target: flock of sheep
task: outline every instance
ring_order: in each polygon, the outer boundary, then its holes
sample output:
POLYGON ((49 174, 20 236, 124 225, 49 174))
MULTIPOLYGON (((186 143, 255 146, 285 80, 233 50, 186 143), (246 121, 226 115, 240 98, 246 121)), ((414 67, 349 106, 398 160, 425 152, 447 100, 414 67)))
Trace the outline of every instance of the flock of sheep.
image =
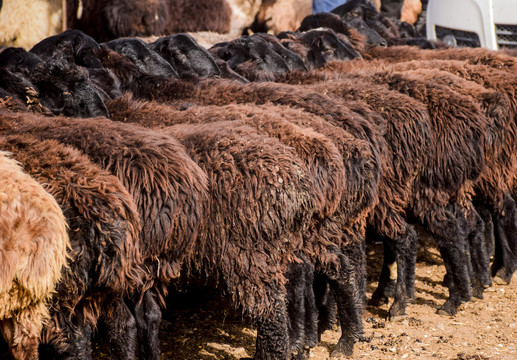
POLYGON ((415 36, 407 25, 383 18, 368 0, 350 0, 332 12, 307 16, 298 31, 271 35, 258 33, 215 44, 207 50, 186 33, 152 38, 119 38, 100 43, 77 29, 44 39, 29 51, 11 47, 0 51, 0 327, 13 358, 92 358, 91 338, 101 322, 113 359, 159 359, 159 325, 168 287, 193 282, 220 288, 236 308, 257 324, 256 359, 304 359, 337 317, 342 335, 333 353, 351 355, 355 342, 363 338, 362 316, 366 302, 366 238, 383 240, 384 258, 379 284, 368 303, 378 306, 394 298, 388 314, 392 319, 406 315, 406 305, 415 299, 416 223, 435 239, 444 262, 449 296, 437 312, 454 316, 461 303, 480 297, 492 281, 507 285, 517 267, 517 92, 517 60, 512 52, 448 48, 415 36))

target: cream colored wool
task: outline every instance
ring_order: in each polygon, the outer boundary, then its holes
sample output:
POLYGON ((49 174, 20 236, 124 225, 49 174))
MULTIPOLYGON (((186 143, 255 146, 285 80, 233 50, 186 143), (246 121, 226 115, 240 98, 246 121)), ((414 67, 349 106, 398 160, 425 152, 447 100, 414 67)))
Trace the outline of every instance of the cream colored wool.
POLYGON ((257 16, 257 21, 265 23, 269 33, 275 35, 283 31, 294 31, 300 26, 303 19, 312 13, 312 0, 263 0, 257 16))
POLYGON ((60 33, 62 29, 62 0, 3 0, 3 5, 0 11, 0 45, 22 47, 28 50, 38 42, 47 37, 60 33))
POLYGON ((232 17, 230 25, 230 30, 229 34, 233 36, 237 37, 241 35, 244 28, 252 24, 259 9, 262 3, 262 0, 226 0, 230 7, 232 11, 232 17))
POLYGON ((62 267, 66 266, 69 243, 66 221, 59 206, 53 197, 45 191, 43 187, 28 175, 24 173, 18 163, 10 158, 6 152, 0 151, 0 328, 10 347, 14 358, 19 359, 31 358, 37 351, 37 344, 43 322, 48 316, 47 301, 53 293, 55 285, 60 279, 62 267))

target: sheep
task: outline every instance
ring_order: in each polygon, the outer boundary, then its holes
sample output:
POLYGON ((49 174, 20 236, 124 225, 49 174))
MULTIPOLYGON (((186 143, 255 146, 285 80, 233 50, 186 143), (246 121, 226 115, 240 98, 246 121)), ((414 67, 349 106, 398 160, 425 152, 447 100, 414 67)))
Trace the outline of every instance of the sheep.
MULTIPOLYGON (((311 177, 314 181, 311 186, 311 196, 316 207, 317 216, 322 218, 327 217, 332 214, 336 207, 340 197, 340 193, 332 184, 342 181, 342 160, 333 145, 328 142, 325 143, 320 134, 319 136, 308 131, 303 131, 303 135, 299 133, 303 130, 294 128, 290 123, 275 122, 271 120, 267 120, 267 115, 263 112, 262 117, 266 117, 262 121, 262 126, 249 122, 238 122, 232 121, 231 125, 228 121, 223 122, 219 121, 213 124, 211 119, 224 120, 229 119, 233 120, 230 114, 226 117, 220 116, 230 109, 221 109, 213 107, 209 109, 204 109, 203 113, 209 116, 205 119, 196 119, 195 123, 206 124, 205 129, 210 125, 212 129, 219 129, 222 127, 229 130, 222 131, 217 136, 217 143, 228 144, 227 138, 234 139, 236 131, 241 137, 246 135, 245 140, 246 147, 241 151, 245 151, 248 157, 254 158, 255 138, 258 136, 247 126, 259 127, 265 132, 280 137, 291 146, 296 142, 300 142, 295 147, 297 155, 303 156, 309 164, 315 161, 315 164, 310 167, 312 173, 311 177), (315 148, 318 145, 320 155, 314 159, 315 148), (330 167, 323 173, 321 167, 325 168, 330 167), (221 134, 225 134, 225 138, 221 138, 221 134), (308 153, 308 148, 314 149, 308 153)), ((186 122, 191 122, 189 120, 197 117, 194 112, 187 111, 192 116, 177 116, 183 114, 187 115, 187 112, 172 111, 162 105, 149 103, 135 103, 128 99, 117 99, 109 102, 112 110, 114 119, 123 121, 136 122, 150 126, 155 126, 159 124, 161 127, 186 122)), ((303 326, 299 325, 300 318, 295 318, 291 324, 295 324, 299 326, 292 330, 289 335, 290 351, 295 352, 300 351, 300 346, 299 342, 303 337, 303 326)), ((258 335, 257 344, 257 352, 261 358, 265 356, 265 352, 272 353, 271 345, 263 345, 267 341, 265 335, 258 335)), ((214 165, 210 165, 214 161, 218 162, 218 156, 214 160, 215 155, 214 150, 211 150, 208 160, 199 160, 203 163, 209 162, 205 165, 211 179, 217 174, 218 166, 213 169, 214 165)), ((271 140, 267 141, 262 135, 261 140, 262 144, 261 151, 262 155, 269 154, 268 157, 274 156, 271 140), (263 146, 270 143, 267 148, 263 146)), ((230 145, 226 145, 220 156, 226 156, 227 160, 224 162, 229 162, 232 157, 237 157, 232 149, 236 140, 231 140, 230 145)), ((308 251, 310 257, 315 252, 321 253, 318 247, 325 247, 326 241, 320 241, 319 245, 315 240, 313 245, 314 249, 304 249, 308 246, 306 245, 298 251, 308 251)), ((205 152, 204 148, 208 146, 200 142, 192 151, 205 152)), ((211 186, 224 189, 228 186, 223 183, 221 185, 217 184, 224 180, 213 179, 217 182, 211 186)), ((294 288, 293 282, 300 280, 293 277, 289 279, 289 288, 294 288)), ((214 229, 208 232, 211 234, 224 234, 224 232, 214 229)), ((172 128, 162 128, 161 131, 166 131, 174 134, 174 127, 172 128)), ((224 190, 217 190, 218 195, 218 199, 224 194, 224 190)), ((214 227, 219 222, 210 221, 210 228, 214 227)), ((265 206, 261 203, 268 198, 260 197, 260 207, 265 206)), ((237 303, 242 306, 247 303, 242 299, 237 303)), ((261 274, 262 270, 253 270, 254 268, 250 272, 261 274)), ((253 111, 249 106, 247 109, 235 109, 234 111, 244 110, 253 111)), ((234 242, 241 241, 245 241, 237 238, 232 237, 234 242)), ((204 273, 213 273, 213 271, 204 269, 204 273)), ((228 275, 223 273, 223 279, 229 279, 228 275)), ((248 191, 240 191, 241 197, 248 191)), ((275 163, 282 164, 282 160, 278 159, 275 163)), ((232 214, 229 207, 226 214, 232 214)), ((224 203, 215 208, 225 207, 224 203)), ((269 223, 263 226, 272 227, 269 223)), ((201 159, 205 159, 207 155, 203 155, 201 159)), ((212 243, 216 240, 211 240, 207 243, 212 243)), ((234 224, 241 223, 234 220, 234 224)), ((234 257, 229 253, 230 259, 234 257)), ((290 156, 296 156, 292 152, 290 156)), ((257 256, 251 254, 245 256, 257 256)), ((315 331, 309 329, 309 333, 315 331)), ((243 209, 244 205, 238 207, 243 209)), ((260 243, 254 246, 261 246, 260 243)), ((250 226, 244 224, 240 226, 250 226)), ((254 263, 251 259, 249 263, 254 263)), ((286 150, 282 151, 289 154, 286 150)), ((196 155, 195 158, 202 155, 196 155)), ((273 207, 273 204, 267 207, 273 207)), ((247 306, 245 310, 249 311, 247 306)), ((273 331, 271 328, 268 332, 273 331)), ((207 135, 203 135, 205 139, 207 135)), ((258 173, 253 171, 250 173, 258 173)), ((219 204, 221 200, 217 200, 219 204)), ((213 251, 217 251, 216 247, 213 251)), ((302 285, 305 281, 301 281, 302 285)), ((256 279, 253 285, 255 286, 256 279)), ((230 284, 225 285, 230 287, 230 284)), ((231 291, 232 295, 235 292, 231 291)), ((222 271, 218 270, 216 273, 222 271)), ((196 129, 196 135, 198 130, 196 129)))
MULTIPOLYGON (((348 184, 340 186, 349 190, 340 197, 339 214, 336 218, 337 224, 347 230, 349 240, 327 238, 333 243, 352 253, 356 243, 361 244, 364 237, 365 214, 373 204, 360 198, 367 192, 376 192, 375 157, 370 153, 369 145, 355 139, 338 127, 329 124, 315 116, 308 116, 296 110, 278 106, 252 106, 238 105, 216 106, 193 106, 181 111, 174 110, 166 106, 153 103, 134 102, 130 98, 110 100, 107 104, 114 120, 136 122, 158 127, 184 122, 193 123, 202 123, 225 119, 255 127, 260 131, 279 138, 283 142, 295 148, 299 156, 307 162, 315 186, 319 187, 339 183, 327 174, 321 173, 321 166, 328 161, 321 158, 316 162, 313 158, 315 150, 314 139, 307 143, 310 132, 303 130, 304 136, 294 136, 296 128, 289 124, 298 123, 304 127, 311 127, 323 132, 338 145, 341 153, 349 159, 351 155, 359 160, 346 160, 348 184), (374 172, 372 177, 363 177, 369 172, 374 172), (278 114, 290 121, 280 120, 278 114), (328 185, 322 181, 327 177, 328 185)), ((342 351, 351 354, 353 344, 362 334, 361 313, 365 288, 365 269, 359 252, 351 259, 356 262, 351 269, 346 253, 339 255, 342 266, 352 278, 356 278, 359 284, 343 284, 343 275, 328 275, 328 269, 321 265, 316 265, 316 270, 327 275, 333 286, 343 299, 337 303, 341 305, 346 301, 347 313, 341 308, 342 321, 344 325, 342 338, 336 352, 342 351)), ((326 252, 324 246, 318 244, 318 237, 325 236, 324 231, 305 241, 306 245, 315 247, 307 256, 317 264, 323 262, 317 258, 326 252)), ((325 212, 321 212, 319 217, 328 217, 333 213, 328 206, 335 202, 336 193, 331 202, 328 196, 337 192, 322 189, 312 192, 315 203, 322 203, 321 195, 326 193, 327 199, 323 204, 328 203, 325 212)), ((316 152, 324 154, 323 148, 316 152)), ((374 203, 375 196, 370 197, 374 203)))
POLYGON ((136 65, 141 74, 146 75, 161 76, 169 78, 179 78, 178 73, 168 61, 149 48, 146 43, 139 39, 135 38, 121 38, 104 43, 104 45, 126 57, 136 65))
POLYGON ((68 30, 63 33, 46 38, 35 45, 30 49, 30 53, 34 54, 44 60, 62 60, 72 64, 86 68, 91 83, 104 100, 108 98, 115 98, 121 96, 120 85, 117 78, 112 74, 110 70, 104 68, 100 59, 104 54, 99 44, 91 37, 78 30, 68 30))
POLYGON ((37 359, 39 339, 43 324, 49 316, 47 302, 54 291, 55 286, 61 277, 61 273, 67 262, 67 251, 70 247, 66 222, 62 211, 54 198, 44 190, 42 186, 22 171, 20 164, 13 160, 6 151, 0 151, 0 212, 1 216, 0 227, 1 258, 0 307, 0 327, 13 359, 37 359))
POLYGON ((300 26, 296 31, 301 32, 319 28, 327 28, 333 30, 338 36, 343 35, 350 41, 356 51, 363 54, 366 45, 387 46, 386 40, 380 36, 377 32, 369 27, 360 16, 345 21, 337 15, 332 13, 317 13, 304 18, 300 26))
MULTIPOLYGON (((43 341, 49 347, 42 351, 51 351, 59 356, 79 358, 91 356, 90 336, 100 316, 114 324, 126 326, 108 334, 110 341, 116 343, 116 336, 135 338, 136 330, 133 317, 128 311, 122 312, 118 309, 125 306, 122 299, 140 286, 145 275, 141 260, 138 237, 140 224, 135 203, 117 178, 92 163, 76 150, 52 140, 41 141, 33 136, 22 134, 0 136, 0 148, 12 151, 27 171, 46 187, 62 208, 69 227, 71 250, 67 269, 63 273, 51 302, 51 320, 44 326, 43 341), (114 319, 113 313, 127 318, 114 319)), ((135 347, 112 348, 112 358, 130 358, 134 357, 135 347)))
POLYGON ((258 321, 257 344, 255 358, 263 359, 270 358, 287 359, 291 345, 287 330, 286 295, 284 274, 288 263, 295 261, 294 254, 296 250, 303 251, 302 232, 306 229, 314 206, 309 195, 310 183, 303 164, 292 149, 271 138, 256 133, 254 129, 244 125, 239 126, 226 120, 215 123, 195 125, 177 125, 160 129, 164 133, 174 135, 184 144, 194 160, 206 171, 210 179, 211 209, 206 230, 197 250, 198 258, 192 266, 196 269, 223 282, 235 304, 243 308, 245 313, 258 321))
POLYGON ((165 28, 170 16, 169 0, 153 0, 139 1, 117 0, 68 0, 68 28, 81 30, 95 39, 100 42, 112 40, 119 37, 136 36, 160 35, 165 33, 165 28))
MULTIPOLYGON (((432 41, 419 37, 417 32, 412 25, 406 22, 397 20, 392 21, 387 17, 381 14, 369 0, 349 0, 344 4, 330 11, 340 16, 346 21, 352 20, 357 17, 362 18, 369 27, 376 32, 386 40, 389 46, 402 45, 414 45, 421 48, 432 49, 445 46, 439 42, 432 41), (406 37, 409 33, 411 37, 406 37)), ((411 4, 412 0, 405 1, 404 16, 405 17, 411 4)), ((350 25, 354 26, 354 22, 350 22, 350 25)))
POLYGON ((249 29, 254 32, 263 32, 275 35, 283 31, 294 31, 299 27, 301 22, 304 17, 311 14, 312 8, 312 1, 306 0, 299 1, 291 0, 263 0, 254 20, 253 24, 250 25, 249 29))
POLYGON ((226 61, 235 71, 250 80, 258 80, 263 81, 272 80, 277 76, 295 70, 307 70, 302 60, 298 55, 287 49, 277 42, 271 41, 268 35, 255 35, 250 37, 244 36, 228 43, 217 44, 209 50, 214 56, 226 61), (280 53, 274 50, 283 51, 280 53))
MULTIPOLYGON (((329 62, 333 60, 349 60, 362 58, 361 56, 354 48, 350 42, 343 37, 338 37, 331 29, 314 29, 303 32, 297 36, 297 43, 299 43, 306 48, 300 51, 304 47, 298 47, 299 50, 292 49, 297 52, 302 56, 308 68, 315 68, 324 66, 329 62)), ((291 44, 286 46, 290 48, 291 44)))
MULTIPOLYGON (((503 71, 482 65, 474 65, 468 64, 464 61, 444 60, 436 60, 432 61, 418 61, 406 63, 394 64, 390 67, 394 69, 424 69, 443 70, 490 89, 494 89, 506 98, 508 104, 502 108, 507 112, 505 120, 493 121, 502 130, 491 136, 493 142, 499 145, 487 145, 486 151, 489 155, 486 161, 490 161, 489 170, 482 179, 488 184, 477 184, 481 188, 478 192, 488 204, 498 228, 497 240, 499 250, 492 266, 492 274, 495 282, 502 284, 508 284, 515 269, 515 259, 510 249, 516 248, 517 242, 514 238, 515 228, 517 220, 514 216, 515 212, 515 205, 513 200, 516 194, 512 184, 515 171, 513 167, 515 154, 516 126, 514 119, 517 112, 517 100, 515 92, 515 77, 503 71), (498 195, 494 194, 494 189, 499 189, 498 195), (488 176, 493 176, 493 178, 483 179, 488 176)), ((490 106, 497 108, 486 100, 481 105, 490 106)), ((464 91, 462 86, 458 91, 464 91)))
MULTIPOLYGON (((415 189, 417 196, 414 202, 413 209, 416 217, 425 224, 427 228, 436 238, 446 265, 447 271, 453 282, 450 286, 450 295, 444 305, 439 309, 439 313, 454 314, 461 302, 470 300, 471 295, 470 282, 468 278, 468 262, 464 261, 465 236, 461 230, 459 209, 463 206, 472 208, 466 199, 454 202, 455 192, 460 195, 469 189, 471 183, 479 178, 484 168, 484 155, 483 150, 485 133, 488 125, 487 119, 477 105, 470 99, 453 91, 442 85, 424 81, 417 76, 398 73, 383 72, 370 75, 360 75, 361 78, 370 78, 375 83, 386 84, 391 88, 425 103, 431 117, 433 132, 433 144, 426 164, 421 175, 420 186, 415 189), (426 190, 428 188, 435 189, 436 195, 440 194, 442 200, 449 199, 444 202, 439 201, 433 193, 426 190), (440 221, 440 213, 450 215, 449 221, 440 221), (448 240, 453 232, 458 234, 452 241, 448 240), (442 103, 442 99, 447 99, 447 103, 442 103), (453 204, 447 203, 453 200, 453 204)), ((464 212, 474 220, 476 216, 472 209, 464 212)))
MULTIPOLYGON (((345 77, 349 78, 353 81, 358 81, 355 79, 362 79, 379 84, 388 83, 391 88, 401 92, 406 93, 417 99, 422 100, 427 104, 431 115, 436 119, 438 118, 436 114, 438 108, 428 106, 432 103, 429 102, 439 98, 444 95, 430 95, 437 92, 441 88, 441 92, 449 92, 444 86, 436 85, 435 83, 419 84, 422 81, 417 80, 417 77, 412 77, 410 81, 405 75, 399 74, 391 74, 386 71, 361 73, 354 76, 350 75, 349 71, 363 65, 360 63, 355 64, 344 62, 333 65, 331 69, 340 71, 345 77), (423 95, 428 92, 429 96, 426 100, 423 95)), ((456 94, 446 95, 451 105, 455 103, 460 113, 467 111, 473 114, 463 119, 471 118, 470 122, 470 126, 474 131, 467 132, 468 138, 470 137, 469 141, 473 141, 474 147, 471 149, 467 148, 463 150, 459 150, 458 154, 468 155, 464 159, 471 164, 471 170, 462 172, 466 177, 460 180, 459 184, 466 184, 465 181, 475 181, 481 173, 484 165, 478 161, 483 155, 481 148, 483 141, 483 135, 487 128, 487 124, 480 113, 481 111, 470 104, 471 110, 461 109, 466 106, 461 103, 472 104, 472 100, 466 98, 454 100, 454 96, 459 96, 456 94)), ((476 242, 479 242, 479 234, 482 230, 479 227, 479 218, 475 212, 470 210, 465 212, 470 215, 469 220, 475 229, 472 231, 478 233, 476 242)), ((442 165, 437 164, 432 166, 433 171, 441 171, 443 175, 438 176, 436 179, 446 179, 443 171, 438 168, 442 165)), ((456 181, 453 177, 443 184, 445 185, 432 185, 435 186, 448 187, 456 181)), ((481 263, 480 267, 483 268, 483 262, 486 262, 486 255, 482 253, 478 257, 481 263)), ((450 302, 446 302, 446 307, 444 311, 449 314, 450 310, 454 311, 454 306, 450 307, 450 302)), ((436 159, 444 155, 436 154, 430 160, 436 159)), ((425 219, 424 213, 418 210, 421 215, 416 217, 425 219)), ((464 130, 459 130, 451 133, 461 134, 464 130)), ((453 165, 456 160, 450 158, 449 162, 453 165)), ((471 204, 466 203, 466 207, 471 208, 471 204)), ((477 251, 476 249, 470 249, 471 253, 477 251)), ((462 270, 463 276, 466 276, 466 271, 462 270)), ((429 174, 424 177, 432 179, 429 174)), ((452 169, 448 165, 445 169, 452 169)), ((371 68, 366 64, 366 69, 371 68)), ((450 156, 455 153, 451 153, 447 156, 450 156)), ((434 201, 429 201, 430 205, 434 201)), ((483 279, 483 275, 478 275, 483 279)), ((467 286, 465 286, 465 291, 467 291, 467 286)), ((486 282, 486 279, 480 282, 486 282)), ((447 191, 453 190, 448 188, 447 191)), ((458 142, 456 146, 461 144, 458 142)), ((452 171, 449 175, 453 174, 452 171)), ((328 86, 325 88, 328 90, 328 86)))
POLYGON ((244 29, 248 26, 253 23, 254 19, 260 8, 262 4, 262 0, 226 0, 231 10, 232 14, 228 33, 232 36, 235 37, 242 35, 244 29))
MULTIPOLYGON (((376 85, 361 81, 333 80, 331 75, 326 80, 324 74, 315 72, 307 74, 291 74, 280 80, 295 84, 301 84, 315 92, 325 92, 346 101, 346 105, 359 99, 363 100, 386 120, 386 124, 379 124, 387 128, 384 134, 386 141, 384 152, 383 174, 379 186, 379 202, 369 217, 370 226, 382 237, 386 248, 395 249, 398 273, 395 294, 395 300, 390 311, 390 317, 394 318, 404 315, 406 301, 414 298, 414 270, 416 251, 416 235, 412 225, 407 222, 405 212, 410 208, 413 196, 411 191, 417 179, 415 175, 422 171, 424 159, 431 143, 431 129, 429 116, 426 109, 422 104, 407 96, 388 90, 386 86, 376 85), (313 80, 316 84, 310 85, 313 80), (404 154, 403 159, 399 154, 404 154)), ((387 301, 385 292, 392 291, 395 284, 390 279, 387 267, 383 267, 378 289, 373 294, 371 304, 377 304, 387 301)))
POLYGON ((55 114, 62 114, 70 116, 86 117, 91 116, 107 116, 107 111, 101 97, 89 81, 85 70, 57 59, 50 59, 47 63, 35 55, 20 48, 9 48, 0 53, 0 67, 26 79, 38 93, 38 98, 42 105, 47 108, 55 114))
POLYGON ((23 47, 27 50, 43 38, 56 34, 62 31, 62 0, 42 0, 26 1, 6 0, 3 5, 0 12, 0 45, 19 47, 23 47))
MULTIPOLYGON (((108 103, 113 114, 112 119, 128 122, 136 122, 153 127, 157 126, 161 127, 184 123, 210 123, 227 119, 233 121, 233 127, 251 126, 261 132, 274 137, 278 137, 286 145, 293 146, 297 155, 301 157, 307 165, 311 180, 311 196, 315 207, 313 216, 322 219, 331 216, 337 207, 344 184, 338 185, 344 181, 344 172, 342 159, 334 145, 320 135, 308 130, 302 130, 291 124, 271 117, 270 111, 261 111, 258 115, 252 106, 231 106, 223 108, 215 107, 197 107, 184 111, 176 111, 163 105, 152 103, 133 102, 130 98, 112 100, 108 103), (248 121, 237 121, 236 115, 241 114, 244 110, 248 115, 248 121), (206 116, 200 117, 200 112, 206 116)), ((292 327, 289 336, 291 352, 298 352, 303 348, 304 328, 312 326, 306 333, 316 333, 316 320, 300 323, 304 317, 290 315, 292 327)), ((306 282, 295 277, 295 275, 313 272, 300 270, 296 264, 292 264, 288 272, 293 274, 288 279, 288 289, 312 290, 312 282, 307 286, 302 286, 306 282), (293 285, 296 281, 302 285, 293 285)), ((307 256, 313 257, 322 252, 329 240, 322 241, 317 237, 310 244, 304 246, 307 256)), ((289 290, 290 299, 289 307, 294 301, 304 303, 303 299, 296 298, 289 290)), ((310 345, 314 346, 316 341, 310 340, 310 345)), ((308 301, 310 306, 315 302, 308 301)), ((303 307, 303 305, 290 308, 303 307)))
POLYGON ((414 47, 406 46, 396 46, 387 48, 371 47, 363 56, 368 59, 377 59, 392 63, 405 62, 409 59, 416 60, 463 60, 470 64, 486 65, 497 69, 504 70, 513 74, 517 74, 517 59, 503 52, 498 52, 481 48, 454 48, 431 50, 422 50, 414 47))
POLYGON ((164 303, 163 299, 166 293, 166 287, 170 280, 179 276, 181 266, 191 258, 200 225, 206 212, 207 181, 206 174, 193 162, 179 143, 169 136, 164 136, 142 128, 125 124, 118 124, 102 118, 86 119, 68 119, 60 117, 47 118, 33 114, 27 113, 16 115, 5 113, 0 119, 2 133, 30 133, 42 139, 54 139, 77 148, 89 156, 92 161, 116 175, 128 190, 137 205, 142 227, 140 234, 142 256, 144 265, 148 270, 148 276, 143 279, 144 285, 130 297, 132 309, 137 325, 140 357, 156 359, 159 357, 158 346, 158 328, 161 315, 159 305, 164 303))
POLYGON ((230 5, 224 0, 215 0, 208 2, 207 1, 167 0, 167 4, 169 13, 169 18, 165 26, 163 34, 170 34, 183 32, 204 31, 211 31, 221 33, 227 33, 230 31, 232 12, 230 5))
POLYGON ((221 71, 208 51, 197 44, 197 43, 189 34, 177 34, 160 38, 149 44, 149 48, 157 53, 170 63, 177 72, 180 78, 191 78, 196 79, 200 77, 215 77, 221 75, 221 71))

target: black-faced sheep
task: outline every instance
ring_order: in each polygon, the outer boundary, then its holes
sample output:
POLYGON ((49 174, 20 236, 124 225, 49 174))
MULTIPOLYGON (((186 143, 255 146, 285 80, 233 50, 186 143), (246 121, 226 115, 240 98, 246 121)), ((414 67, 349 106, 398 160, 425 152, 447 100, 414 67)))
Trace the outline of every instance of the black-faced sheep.
POLYGON ((43 323, 49 316, 47 302, 54 291, 54 287, 61 277, 62 269, 66 266, 69 243, 66 223, 62 211, 54 198, 45 191, 40 184, 23 172, 19 164, 8 156, 6 152, 0 151, 0 246, 1 250, 0 261, 0 323, 1 331, 8 345, 13 359, 38 359, 38 345, 43 323))
POLYGON ((161 76, 168 78, 178 78, 178 74, 177 72, 168 61, 150 49, 146 43, 137 38, 123 38, 119 39, 115 39, 103 44, 113 50, 119 53, 134 63, 142 75, 161 76))
POLYGON ((387 46, 386 40, 380 36, 377 32, 369 27, 368 26, 361 17, 356 17, 345 22, 340 16, 330 13, 317 13, 306 17, 302 22, 298 30, 302 32, 319 28, 327 28, 332 30, 337 34, 341 34, 347 37, 356 51, 363 54, 366 45, 383 46, 387 46))
POLYGON ((132 311, 137 322, 140 351, 141 357, 157 359, 159 355, 158 350, 158 327, 161 315, 158 303, 163 301, 167 285, 171 279, 179 276, 182 264, 192 258, 200 223, 205 219, 207 179, 205 174, 189 157, 182 146, 172 138, 139 127, 116 123, 101 118, 89 119, 68 119, 59 117, 47 118, 28 113, 19 116, 4 114, 1 119, 2 133, 30 133, 42 139, 54 139, 77 148, 84 152, 93 162, 110 171, 119 178, 132 196, 137 206, 142 226, 140 235, 143 260, 148 272, 141 290, 137 289, 132 297, 134 309, 132 311))
POLYGON ((222 73, 215 61, 208 51, 197 44, 197 43, 189 34, 177 34, 160 38, 149 44, 149 48, 157 53, 170 63, 178 73, 180 78, 191 78, 195 79, 201 76, 201 78, 218 76, 222 73))
POLYGON ((103 98, 113 98, 121 96, 120 85, 117 79, 109 69, 104 68, 101 62, 101 57, 106 56, 105 52, 95 40, 89 36, 78 30, 68 30, 60 34, 49 37, 36 44, 29 52, 34 54, 44 60, 61 60, 87 69, 89 77, 89 80, 103 98))
MULTIPOLYGON (((123 298, 141 286, 145 274, 141 266, 141 257, 138 238, 140 225, 135 203, 117 178, 92 163, 76 150, 51 140, 41 141, 31 135, 0 136, 0 148, 12 151, 27 171, 45 186, 62 208, 69 227, 71 248, 68 266, 63 272, 51 302, 51 320, 44 326, 43 343, 50 345, 55 356, 74 358, 87 358, 91 356, 90 337, 99 317, 110 323, 124 325, 108 335, 110 339, 118 337, 136 337, 136 328, 132 315, 120 311, 120 306, 124 307, 123 298), (114 313, 128 316, 123 319, 111 319, 114 313)), ((113 353, 112 358, 134 358, 135 348, 128 346, 113 353)))
POLYGON ((266 40, 259 36, 244 36, 226 43, 217 44, 209 50, 213 56, 221 59, 227 62, 232 69, 249 80, 254 81, 271 81, 277 76, 284 74, 290 71, 289 66, 281 55, 274 51, 266 40))
MULTIPOLYGON (((302 46, 292 50, 301 55, 304 60, 307 67, 312 68, 322 67, 332 60, 349 60, 361 58, 361 55, 356 51, 351 43, 344 37, 339 37, 331 29, 313 29, 301 33, 297 36, 297 40, 302 46), (304 47, 306 50, 297 52, 304 47)), ((290 48, 294 45, 284 42, 284 45, 290 48)))
POLYGON ((28 80, 37 92, 39 102, 55 114, 62 114, 70 116, 85 117, 108 115, 101 97, 89 81, 87 72, 73 64, 67 63, 61 59, 50 59, 47 63, 35 55, 20 48, 9 48, 0 53, 0 67, 28 80))

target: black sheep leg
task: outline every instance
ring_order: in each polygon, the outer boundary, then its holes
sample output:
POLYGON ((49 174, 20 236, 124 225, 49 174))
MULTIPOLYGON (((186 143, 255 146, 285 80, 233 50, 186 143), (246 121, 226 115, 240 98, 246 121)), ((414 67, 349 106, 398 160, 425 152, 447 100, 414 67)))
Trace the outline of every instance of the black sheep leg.
POLYGON ((313 289, 314 275, 314 266, 302 255, 298 253, 297 257, 304 262, 297 264, 290 264, 287 276, 288 282, 287 287, 287 291, 289 322, 289 329, 290 351, 292 358, 299 360, 308 358, 308 349, 317 345, 317 313, 313 289))
POLYGON ((513 274, 517 268, 517 214, 515 201, 509 194, 505 194, 502 205, 502 209, 494 214, 495 232, 495 250, 494 261, 491 270, 495 282, 502 285, 509 284, 513 274))
POLYGON ((385 258, 378 287, 375 291, 369 303, 373 305, 380 305, 387 302, 387 298, 391 293, 388 288, 395 281, 395 286, 394 301, 389 310, 389 319, 394 320, 404 316, 408 300, 408 296, 414 297, 414 276, 416 257, 417 235, 413 227, 406 223, 406 233, 395 239, 383 238, 385 258))
POLYGON ((484 206, 476 205, 476 210, 480 216, 483 221, 485 230, 484 233, 486 251, 489 259, 492 259, 494 257, 495 249, 495 232, 493 219, 491 210, 484 206))
POLYGON ((340 267, 335 271, 327 271, 328 280, 332 291, 335 297, 342 334, 333 352, 333 356, 342 354, 349 356, 352 354, 354 345, 357 340, 362 339, 364 334, 362 320, 362 316, 364 312, 364 295, 358 285, 361 283, 357 278, 356 270, 353 260, 336 248, 330 247, 331 251, 337 251, 340 262, 340 267))
POLYGON ((122 299, 113 301, 109 310, 104 312, 109 316, 104 316, 103 320, 107 330, 106 335, 109 343, 110 353, 110 358, 113 359, 128 360, 135 359, 136 353, 137 333, 136 322, 132 314, 127 306, 122 299))
POLYGON ((437 313, 448 315, 455 315, 461 303, 471 300, 471 289, 470 278, 468 268, 468 261, 470 261, 470 255, 468 252, 468 241, 465 232, 466 225, 463 217, 462 210, 458 204, 453 204, 444 209, 441 209, 440 214, 429 214, 427 221, 428 230, 432 233, 436 240, 443 260, 446 268, 447 275, 447 284, 449 288, 449 296, 445 303, 438 309, 437 313))
POLYGON ((368 302, 369 305, 376 306, 380 306, 389 302, 389 298, 395 296, 395 291, 397 279, 396 265, 396 257, 391 244, 385 237, 382 238, 383 244, 383 262, 377 288, 374 291, 371 298, 368 302))
POLYGON ((472 206, 467 218, 468 229, 469 233, 468 238, 468 246, 470 257, 469 268, 472 268, 471 278, 472 290, 473 296, 482 299, 484 290, 487 287, 491 285, 489 269, 489 261, 485 241, 485 234, 484 223, 483 221, 475 209, 472 206))
POLYGON ((286 287, 287 293, 287 300, 289 320, 289 350, 291 355, 296 355, 304 348, 305 326, 305 305, 304 291, 306 284, 306 275, 304 267, 304 263, 291 263, 289 267, 286 277, 288 280, 286 287))
POLYGON ((337 321, 336 305, 334 297, 330 289, 330 286, 328 282, 327 276, 321 273, 316 273, 315 276, 313 290, 314 288, 315 301, 318 314, 318 323, 317 327, 318 341, 321 339, 321 335, 325 330, 332 329, 337 321))
POLYGON ((93 334, 93 330, 90 324, 82 323, 78 325, 72 324, 69 322, 70 314, 65 311, 61 311, 59 324, 55 324, 65 336, 50 340, 50 344, 40 345, 40 358, 72 360, 92 360, 92 354, 91 339, 93 334))
POLYGON ((141 301, 137 297, 132 304, 134 317, 136 322, 138 339, 139 359, 156 360, 160 360, 159 343, 159 329, 161 318, 161 310, 157 302, 156 296, 152 289, 145 292, 141 301))
POLYGON ((258 323, 257 329, 256 350, 254 359, 259 360, 283 360, 288 359, 289 347, 288 322, 287 303, 286 305, 285 295, 279 290, 275 295, 273 311, 265 319, 261 319, 258 323))

